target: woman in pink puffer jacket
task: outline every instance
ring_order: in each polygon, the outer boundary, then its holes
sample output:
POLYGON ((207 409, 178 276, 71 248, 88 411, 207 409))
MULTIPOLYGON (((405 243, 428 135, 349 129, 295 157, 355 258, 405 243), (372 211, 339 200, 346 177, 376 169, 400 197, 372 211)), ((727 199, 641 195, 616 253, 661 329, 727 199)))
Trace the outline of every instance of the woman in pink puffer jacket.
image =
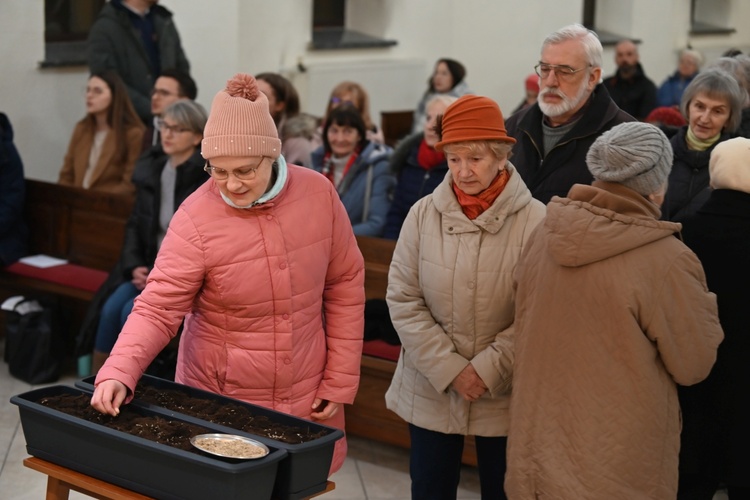
MULTIPOLYGON (((184 319, 175 381, 343 429, 344 417, 343 404, 352 403, 358 387, 363 330, 364 294, 364 265, 346 212, 330 182, 316 171, 286 164, 266 98, 251 75, 236 75, 214 99, 202 142, 202 153, 211 178, 182 204, 173 218, 146 285, 103 368, 99 371, 91 404, 100 411, 116 416, 122 403, 129 401, 142 372, 175 335, 184 319)), ((346 440, 337 441, 331 472, 340 469, 346 454, 346 440)))

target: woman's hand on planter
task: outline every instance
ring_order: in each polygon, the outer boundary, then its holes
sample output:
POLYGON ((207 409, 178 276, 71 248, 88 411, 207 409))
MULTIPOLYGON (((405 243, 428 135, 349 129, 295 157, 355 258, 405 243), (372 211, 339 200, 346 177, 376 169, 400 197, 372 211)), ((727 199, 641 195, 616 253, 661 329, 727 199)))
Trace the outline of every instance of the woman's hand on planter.
POLYGON ((318 410, 312 412, 311 415, 312 418, 318 420, 325 420, 330 418, 334 416, 337 412, 341 403, 336 403, 321 399, 322 398, 315 398, 312 408, 314 410, 318 410))
POLYGON ((121 405, 127 396, 128 392, 127 388, 123 383, 113 379, 109 379, 101 382, 95 388, 91 401, 91 405, 98 411, 102 413, 117 416, 121 405))

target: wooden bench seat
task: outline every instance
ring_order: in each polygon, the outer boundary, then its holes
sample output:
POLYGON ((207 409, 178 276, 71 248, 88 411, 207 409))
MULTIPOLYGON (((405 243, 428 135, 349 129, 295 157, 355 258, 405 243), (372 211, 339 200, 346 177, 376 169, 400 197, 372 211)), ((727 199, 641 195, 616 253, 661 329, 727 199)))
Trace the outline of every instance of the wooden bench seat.
POLYGON ((25 186, 26 190, 24 216, 29 229, 28 255, 43 254, 67 260, 68 264, 46 268, 34 267, 18 262, 0 269, 0 300, 14 295, 41 296, 53 296, 70 314, 69 334, 74 335, 86 307, 119 258, 124 237, 125 227, 133 206, 133 197, 93 191, 26 178, 25 186))

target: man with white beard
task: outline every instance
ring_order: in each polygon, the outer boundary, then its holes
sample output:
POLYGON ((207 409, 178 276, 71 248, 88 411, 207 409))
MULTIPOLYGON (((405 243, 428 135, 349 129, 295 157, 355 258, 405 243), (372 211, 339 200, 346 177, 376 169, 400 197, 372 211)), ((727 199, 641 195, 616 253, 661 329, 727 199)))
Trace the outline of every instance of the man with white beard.
POLYGON ((506 123, 507 133, 518 141, 513 150, 513 163, 535 198, 546 204, 553 196, 566 196, 573 184, 590 184, 593 179, 585 164, 585 157, 591 144, 603 133, 618 124, 636 120, 615 104, 600 81, 603 49, 597 35, 579 24, 572 24, 552 33, 543 42, 540 61, 534 68, 539 76, 540 88, 537 103, 511 116, 506 123))

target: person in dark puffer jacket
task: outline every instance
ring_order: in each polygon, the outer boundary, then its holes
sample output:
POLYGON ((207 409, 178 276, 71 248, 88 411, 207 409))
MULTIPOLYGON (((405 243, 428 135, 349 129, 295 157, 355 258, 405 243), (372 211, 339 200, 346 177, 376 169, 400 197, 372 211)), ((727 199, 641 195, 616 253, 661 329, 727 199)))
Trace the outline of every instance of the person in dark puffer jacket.
POLYGON ((386 224, 383 237, 394 240, 398 238, 403 222, 413 204, 426 195, 431 193, 442 181, 449 170, 444 155, 433 148, 439 139, 434 129, 438 116, 443 114, 448 106, 458 98, 446 95, 439 95, 432 98, 426 105, 426 120, 424 131, 407 137, 396 149, 391 158, 391 170, 397 177, 397 182, 390 208, 386 220, 386 224))

